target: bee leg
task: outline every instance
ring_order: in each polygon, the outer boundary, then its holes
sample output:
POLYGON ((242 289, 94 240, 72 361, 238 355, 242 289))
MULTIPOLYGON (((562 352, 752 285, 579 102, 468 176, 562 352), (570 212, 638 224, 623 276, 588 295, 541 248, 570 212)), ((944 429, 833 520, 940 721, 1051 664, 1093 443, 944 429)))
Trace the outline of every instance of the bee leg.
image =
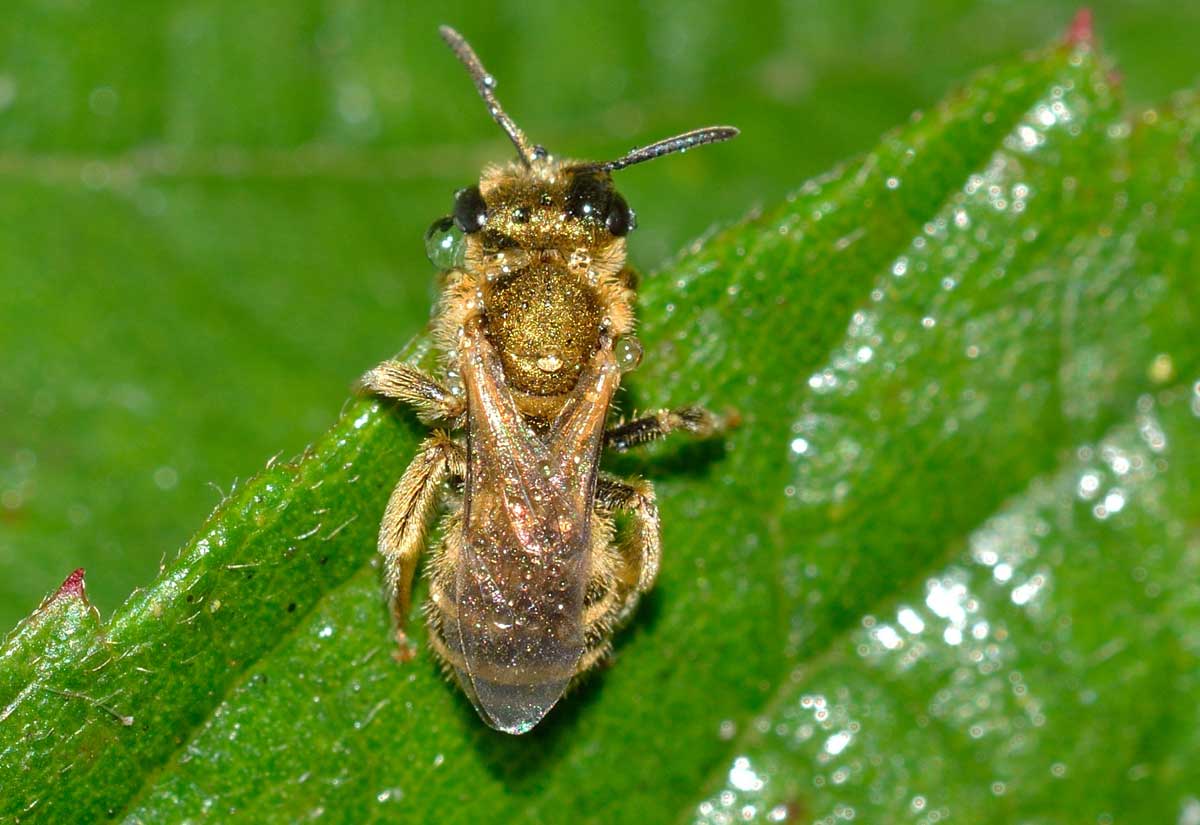
POLYGON ((702 407, 696 406, 688 406, 672 409, 662 409, 609 428, 604 435, 606 448, 621 451, 655 440, 663 438, 675 431, 685 431, 702 438, 711 436, 734 422, 722 418, 702 407))
POLYGON ((633 613, 641 594, 653 585, 659 565, 660 547, 658 510, 652 485, 645 481, 626 481, 604 474, 598 479, 589 582, 584 615, 585 648, 575 671, 581 676, 604 661, 612 652, 612 631, 633 613), (617 510, 628 511, 633 522, 631 533, 620 541, 615 541, 612 513, 617 510))
POLYGON ((652 588, 658 572, 661 555, 661 542, 659 514, 653 485, 647 480, 626 481, 604 474, 598 480, 596 495, 598 505, 606 511, 624 510, 631 515, 633 529, 619 547, 620 556, 630 568, 625 578, 630 593, 617 621, 621 620, 631 612, 638 596, 652 588))
POLYGON ((453 420, 459 418, 465 410, 465 401, 436 380, 420 370, 406 363, 392 360, 383 362, 363 375, 359 383, 362 388, 372 393, 403 402, 412 406, 423 421, 453 420))
POLYGON ((614 540, 615 525, 611 513, 605 509, 603 502, 599 501, 593 514, 592 543, 589 577, 585 599, 584 624, 584 651, 575 671, 581 676, 606 657, 611 650, 611 634, 632 587, 632 577, 626 576, 627 564, 614 540))
POLYGON ((613 653, 613 647, 610 639, 592 646, 585 650, 577 666, 577 673, 581 675, 586 674, 589 670, 605 663, 613 653))
POLYGON ((457 572, 463 544, 463 515, 461 502, 451 499, 442 526, 442 536, 439 544, 433 548, 426 564, 425 577, 429 584, 429 597, 424 610, 428 633, 428 643, 445 676, 450 679, 457 680, 456 670, 467 670, 459 643, 457 651, 452 649, 452 642, 447 639, 447 624, 454 626, 458 619, 457 608, 453 598, 457 572))
POLYGON ((389 599, 399 650, 396 655, 402 662, 413 656, 405 631, 410 608, 413 575, 422 550, 429 519, 436 506, 441 485, 451 476, 465 476, 466 461, 464 448, 442 431, 435 431, 422 445, 392 493, 382 520, 377 547, 384 560, 389 599))

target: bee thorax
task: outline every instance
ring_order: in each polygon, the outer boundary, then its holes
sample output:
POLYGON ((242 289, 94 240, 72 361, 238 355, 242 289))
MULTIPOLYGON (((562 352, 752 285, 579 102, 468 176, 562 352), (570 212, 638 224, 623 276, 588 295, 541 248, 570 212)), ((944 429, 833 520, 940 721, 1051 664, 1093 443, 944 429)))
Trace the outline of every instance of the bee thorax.
POLYGON ((570 391, 576 382, 581 366, 595 350, 602 329, 603 307, 595 290, 562 268, 540 261, 488 285, 484 301, 485 323, 489 338, 501 356, 507 380, 515 391, 539 396, 556 395, 570 391))

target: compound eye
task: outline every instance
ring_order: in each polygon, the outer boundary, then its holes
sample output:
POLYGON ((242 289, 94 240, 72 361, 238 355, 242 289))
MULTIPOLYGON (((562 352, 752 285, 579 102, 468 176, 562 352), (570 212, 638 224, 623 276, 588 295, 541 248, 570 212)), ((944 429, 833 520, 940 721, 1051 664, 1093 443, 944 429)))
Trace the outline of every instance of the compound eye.
POLYGON ((611 185, 608 181, 591 174, 580 174, 573 179, 567 193, 567 212, 577 219, 593 218, 599 220, 606 220, 613 193, 611 185))
POLYGON ((636 228, 636 215, 622 196, 614 191, 606 220, 606 227, 611 234, 618 237, 627 235, 631 231, 636 228))
POLYGON ((478 186, 471 186, 458 190, 455 194, 455 200, 453 214, 453 222, 464 232, 469 234, 479 231, 487 221, 487 207, 482 195, 478 186))

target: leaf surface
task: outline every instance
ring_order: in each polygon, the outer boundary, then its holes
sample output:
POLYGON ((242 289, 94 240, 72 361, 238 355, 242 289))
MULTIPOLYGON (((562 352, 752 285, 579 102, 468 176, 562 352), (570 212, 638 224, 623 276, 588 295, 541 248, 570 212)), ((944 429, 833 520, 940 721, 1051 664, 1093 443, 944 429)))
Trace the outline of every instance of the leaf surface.
MULTIPOLYGON (((739 411, 743 425, 719 442, 668 445, 612 464, 658 480, 666 553, 660 585, 619 640, 615 665, 587 683, 530 735, 516 739, 489 732, 427 654, 403 667, 392 661, 373 540, 387 495, 422 433, 410 415, 366 399, 349 403, 338 423, 296 462, 276 463, 232 493, 174 562, 102 624, 78 619, 64 652, 36 661, 50 631, 32 617, 6 642, 0 756, 1 811, 24 821, 117 818, 139 823, 238 814, 257 821, 294 821, 326 815, 342 821, 659 821, 773 811, 799 819, 908 805, 1001 822, 1014 811, 1067 822, 1088 789, 1103 787, 1094 805, 1149 815, 1183 806, 1195 734, 1153 739, 1170 718, 1121 715, 1151 678, 1114 680, 1114 669, 1088 666, 1107 644, 1192 696, 1197 640, 1184 631, 1200 600, 1191 582, 1165 587, 1170 573, 1195 567, 1195 481, 1176 459, 1196 425, 1196 244, 1186 231, 1197 216, 1194 101, 1130 124, 1121 117, 1105 69, 1084 43, 985 72, 935 110, 890 134, 867 156, 804 186, 785 203, 700 241, 647 280, 641 311, 646 362, 631 378, 627 408, 698 402, 739 411), (1139 593, 1099 568, 1068 574, 1100 559, 1130 574, 1139 593), (1124 758, 1075 770, 1080 755, 1108 748, 1124 758), (1130 511, 1095 515, 1119 484, 1130 511), (1088 691, 1106 699, 1103 727, 1090 724, 1088 691), (905 606, 924 624, 911 638, 897 630, 905 606), (1159 792, 1151 800, 1124 784, 1149 777, 1159 792), (1090 470, 1105 474, 1087 497, 1075 490, 1090 470), (1039 519, 1055 524, 1047 537, 1021 532, 1039 519), (1116 472, 1113 449, 1130 459, 1127 473, 1116 472), (1059 703, 1052 714, 1021 697, 1059 703), (914 779, 941 770, 928 791, 914 779)), ((430 357, 420 338, 405 357, 430 357)))

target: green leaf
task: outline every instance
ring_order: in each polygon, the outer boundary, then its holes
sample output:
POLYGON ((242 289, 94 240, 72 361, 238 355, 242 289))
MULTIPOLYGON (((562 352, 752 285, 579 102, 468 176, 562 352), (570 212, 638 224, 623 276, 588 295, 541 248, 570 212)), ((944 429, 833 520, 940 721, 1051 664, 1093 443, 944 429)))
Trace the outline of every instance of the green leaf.
MULTIPOLYGON (((323 813, 342 821, 663 821, 745 804, 798 819, 855 812, 1006 822, 1020 816, 1074 821, 1083 805, 1136 820, 1178 811, 1195 785, 1195 611, 1196 493, 1185 461, 1197 417, 1196 245, 1187 230, 1197 219, 1194 100, 1132 123, 1122 120, 1105 70, 1084 42, 983 74, 943 105, 892 134, 863 159, 807 185, 784 204, 702 241, 647 280, 641 312, 647 361, 631 380, 630 405, 700 402, 741 411, 742 426, 719 443, 668 446, 613 465, 658 480, 667 555, 659 587, 618 642, 617 658, 525 738, 491 733, 427 655, 404 667, 393 662, 372 548, 384 500, 421 434, 411 416, 365 399, 349 404, 338 423, 295 463, 277 463, 232 493, 152 587, 134 596, 103 625, 87 622, 78 597, 52 599, 42 611, 76 610, 76 620, 31 618, 4 644, 0 811, 23 822, 112 818, 147 822, 238 815, 256 821, 294 821, 323 813), (1151 687, 1172 697, 1155 715, 1135 713, 1151 687), (896 617, 907 606, 925 625, 911 634, 896 617)), ((420 339, 406 356, 428 357, 420 339)))
MULTIPOLYGON (((426 322, 434 280, 421 248, 421 233, 483 164, 507 156, 508 147, 435 30, 450 22, 467 33, 502 86, 502 98, 528 134, 556 151, 580 157, 613 157, 632 145, 705 123, 733 122, 746 136, 733 144, 625 172, 619 185, 642 222, 630 248, 635 267, 653 268, 710 224, 783 199, 798 183, 874 146, 883 131, 937 100, 972 71, 1059 35, 1078 1, 891 0, 885 13, 863 2, 759 3, 751 16, 736 2, 647 6, 637 0, 610 0, 593 8, 570 4, 521 4, 482 12, 471 2, 411 4, 293 0, 267 7, 228 0, 136 0, 115 4, 10 0, 0 22, 0 393, 0 628, 15 624, 74 567, 88 568, 88 593, 106 616, 183 544, 234 478, 248 478, 269 454, 293 455, 329 427, 347 391, 347 380, 393 352, 426 322)), ((1093 5, 1132 102, 1155 101, 1195 80, 1199 5, 1168 0, 1097 0, 1093 5)))
POLYGON ((826 641, 821 653, 799 662, 761 715, 731 732, 731 753, 695 821, 718 823, 739 821, 747 808, 770 821, 772 816, 807 821, 962 820, 976 822, 1190 821, 1200 810, 1197 796, 1200 715, 1197 711, 1200 604, 1196 587, 1200 571, 1200 471, 1192 458, 1200 448, 1200 391, 1181 387, 1142 397, 1128 417, 1099 440, 1083 442, 1055 471, 1037 479, 981 523, 923 582, 911 582, 826 641))

